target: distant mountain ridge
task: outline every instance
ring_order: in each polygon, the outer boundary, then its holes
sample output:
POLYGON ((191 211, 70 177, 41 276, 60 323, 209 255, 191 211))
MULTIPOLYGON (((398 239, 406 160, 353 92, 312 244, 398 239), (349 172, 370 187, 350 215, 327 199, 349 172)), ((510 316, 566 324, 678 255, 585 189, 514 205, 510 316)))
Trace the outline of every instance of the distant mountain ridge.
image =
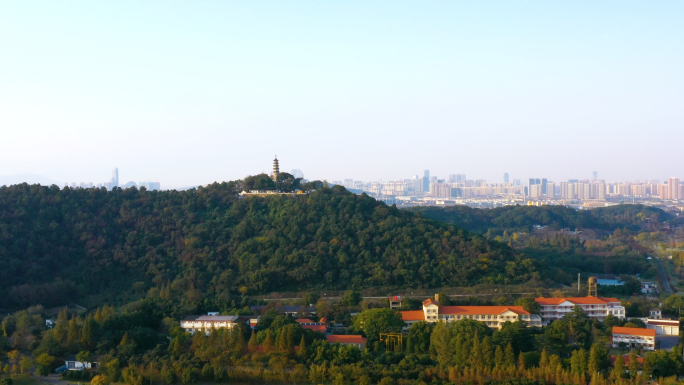
POLYGON ((17 174, 15 175, 0 176, 0 186, 7 186, 16 185, 24 183, 31 184, 39 184, 43 186, 50 186, 54 184, 59 186, 63 185, 63 183, 51 179, 42 175, 34 174, 17 174))

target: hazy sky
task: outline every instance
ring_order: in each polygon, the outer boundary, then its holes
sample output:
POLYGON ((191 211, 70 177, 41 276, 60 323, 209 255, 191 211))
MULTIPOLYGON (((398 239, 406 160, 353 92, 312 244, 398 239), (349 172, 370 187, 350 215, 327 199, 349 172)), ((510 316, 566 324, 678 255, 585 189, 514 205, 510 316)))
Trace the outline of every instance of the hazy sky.
POLYGON ((430 169, 433 176, 460 173, 499 182, 506 171, 514 178, 545 177, 558 181, 570 178, 590 178, 593 170, 607 180, 683 177, 684 97, 684 1, 571 1, 431 2, 371 1, 305 2, 283 1, 21 1, 0 1, 0 175, 32 173, 67 182, 107 181, 113 167, 119 166, 121 182, 157 179, 165 187, 180 187, 234 179, 268 170, 276 152, 285 171, 299 167, 308 179, 398 180, 430 169))

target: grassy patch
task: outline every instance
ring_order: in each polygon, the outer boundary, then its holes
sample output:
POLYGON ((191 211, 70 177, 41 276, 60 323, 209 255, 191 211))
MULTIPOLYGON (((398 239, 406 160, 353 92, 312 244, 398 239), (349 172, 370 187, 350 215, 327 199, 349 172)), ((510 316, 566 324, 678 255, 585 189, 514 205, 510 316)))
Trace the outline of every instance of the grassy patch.
POLYGON ((0 376, 0 378, 2 378, 11 377, 14 385, 41 385, 42 383, 38 380, 28 375, 17 375, 13 376, 0 376))

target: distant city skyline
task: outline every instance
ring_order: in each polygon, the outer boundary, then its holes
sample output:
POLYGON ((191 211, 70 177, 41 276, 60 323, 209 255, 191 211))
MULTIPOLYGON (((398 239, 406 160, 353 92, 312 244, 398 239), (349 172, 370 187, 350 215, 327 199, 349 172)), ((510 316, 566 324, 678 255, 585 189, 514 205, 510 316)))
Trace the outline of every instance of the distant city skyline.
POLYGON ((300 169, 308 179, 400 180, 430 169, 433 175, 463 174, 498 182, 506 171, 512 180, 544 177, 556 181, 591 177, 594 170, 606 181, 684 177, 678 144, 684 142, 684 70, 684 2, 488 2, 296 2, 141 2, 126 0, 107 2, 27 0, 0 4, 0 45, 4 51, 0 66, 0 175, 37 174, 62 182, 103 181, 114 166, 121 170, 121 181, 159 180, 165 188, 179 188, 235 179, 271 170, 273 154, 277 153, 283 170, 300 169))

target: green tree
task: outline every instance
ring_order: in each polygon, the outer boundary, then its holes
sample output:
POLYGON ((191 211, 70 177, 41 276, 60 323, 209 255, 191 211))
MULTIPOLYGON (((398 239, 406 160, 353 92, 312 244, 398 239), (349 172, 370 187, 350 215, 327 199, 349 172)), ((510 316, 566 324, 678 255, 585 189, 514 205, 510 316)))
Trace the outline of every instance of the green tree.
POLYGON ((267 329, 266 332, 266 336, 263 343, 263 348, 264 352, 268 353, 273 351, 275 344, 273 336, 271 332, 271 329, 267 329))
POLYGON ((400 314, 391 309, 381 309, 372 309, 364 311, 353 318, 353 328, 364 333, 368 339, 368 343, 372 343, 379 340, 380 333, 396 333, 401 332, 405 324, 400 314))
POLYGON ((608 351, 600 344, 596 343, 591 346, 589 355, 588 368, 589 374, 592 375, 597 372, 607 369, 610 363, 608 355, 608 351))
POLYGON ((527 297, 521 297, 516 300, 514 304, 517 306, 521 306, 526 310, 532 314, 540 314, 541 309, 541 305, 533 298, 527 297))
POLYGON ((299 345, 299 348, 297 352, 297 355, 302 358, 306 358, 306 357, 308 353, 307 347, 306 340, 304 335, 302 335, 299 345))
POLYGON ((348 306, 356 306, 361 302, 362 298, 360 293, 354 290, 350 290, 345 292, 340 302, 341 305, 348 306))
POLYGON ((50 372, 55 361, 55 357, 51 356, 46 353, 42 353, 35 359, 36 367, 36 373, 42 376, 47 376, 50 372))
POLYGON ((85 320, 81 331, 80 340, 81 345, 84 349, 89 350, 93 345, 94 341, 94 337, 92 327, 92 319, 89 315, 85 320))
POLYGON ((611 377, 615 379, 623 378, 625 374, 626 367, 622 355, 618 354, 615 359, 613 366, 613 369, 611 373, 611 377))
POLYGON ((635 379, 637 375, 639 367, 638 361, 638 357, 636 351, 637 350, 631 350, 629 354, 628 366, 629 374, 632 379, 635 379))

